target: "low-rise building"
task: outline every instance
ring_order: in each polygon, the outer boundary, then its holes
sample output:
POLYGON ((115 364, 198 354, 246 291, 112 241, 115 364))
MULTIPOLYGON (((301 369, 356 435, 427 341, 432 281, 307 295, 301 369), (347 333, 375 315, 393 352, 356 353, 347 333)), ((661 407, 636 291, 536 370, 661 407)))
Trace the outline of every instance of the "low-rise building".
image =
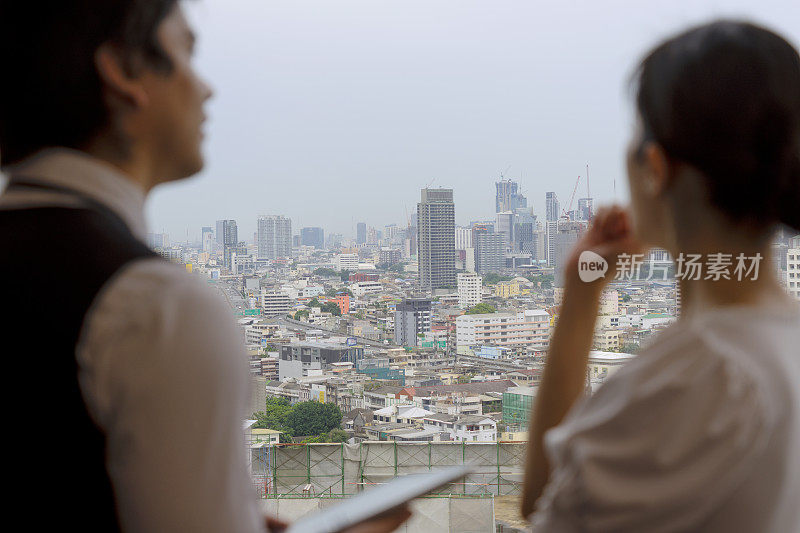
POLYGON ((502 420, 506 425, 518 427, 527 431, 531 411, 538 390, 538 386, 535 387, 518 387, 510 388, 503 393, 502 410, 502 420))
POLYGON ((449 434, 451 440, 465 442, 493 442, 497 440, 497 424, 495 420, 489 417, 478 415, 462 415, 434 414, 422 419, 424 429, 429 430, 445 432, 449 434))

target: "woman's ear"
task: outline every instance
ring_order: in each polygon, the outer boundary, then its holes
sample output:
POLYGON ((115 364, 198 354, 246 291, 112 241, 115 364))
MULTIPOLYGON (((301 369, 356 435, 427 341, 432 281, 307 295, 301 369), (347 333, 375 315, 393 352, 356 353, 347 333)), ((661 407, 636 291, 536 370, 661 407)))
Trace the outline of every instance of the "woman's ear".
POLYGON ((643 148, 644 156, 644 163, 646 167, 645 178, 645 188, 651 196, 660 196, 667 190, 670 185, 671 175, 671 166, 670 161, 662 147, 658 143, 650 141, 646 143, 643 148))

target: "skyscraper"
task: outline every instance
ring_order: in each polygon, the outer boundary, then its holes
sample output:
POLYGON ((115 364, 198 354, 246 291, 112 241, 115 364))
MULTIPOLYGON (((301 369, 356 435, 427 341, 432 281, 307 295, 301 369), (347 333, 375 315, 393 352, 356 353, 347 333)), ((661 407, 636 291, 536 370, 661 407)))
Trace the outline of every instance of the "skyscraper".
POLYGON ((546 221, 558 221, 560 214, 560 204, 558 200, 555 192, 546 192, 546 221))
POLYGON ((356 227, 356 244, 365 244, 367 239, 367 227, 365 222, 359 222, 356 227))
POLYGON ((593 211, 593 198, 578 198, 577 216, 577 220, 588 221, 592 219, 593 211))
POLYGON ((258 229, 257 233, 258 239, 258 258, 273 260, 279 258, 291 257, 292 243, 292 234, 291 221, 289 218, 281 216, 263 216, 258 218, 258 229))
POLYGON ((493 272, 494 273, 501 271, 505 265, 505 256, 506 238, 504 234, 491 232, 484 230, 474 232, 473 240, 475 248, 475 271, 482 274, 493 272))
POLYGON ((313 246, 318 249, 324 249, 324 232, 323 228, 317 227, 306 227, 301 229, 301 241, 302 245, 313 246))
POLYGON ((496 213, 495 233, 496 232, 504 235, 507 244, 511 244, 515 242, 515 237, 514 233, 516 220, 515 212, 507 211, 505 212, 500 212, 496 213))
POLYGON ((212 227, 202 227, 201 234, 201 241, 202 251, 208 253, 212 252, 213 248, 214 236, 214 231, 212 227))
POLYGON ((439 288, 456 286, 455 258, 455 212, 452 189, 426 189, 421 189, 421 201, 417 206, 418 230, 418 256, 420 283, 421 288, 430 290, 439 288))
POLYGON ((527 207, 527 198, 518 192, 519 187, 517 182, 508 179, 504 179, 496 183, 496 212, 514 211, 518 208, 522 208, 527 207))
POLYGON ((564 282, 563 278, 564 264, 572 249, 585 229, 585 224, 581 222, 563 220, 556 223, 556 231, 553 237, 552 252, 552 265, 554 268, 554 283, 556 287, 563 287, 564 282))
POLYGON ((472 232, 471 228, 467 227, 455 227, 455 246, 457 250, 465 250, 472 247, 472 232))
POLYGON ((231 269, 231 254, 234 253, 238 243, 238 228, 235 220, 220 220, 216 222, 217 232, 217 242, 221 247, 223 251, 223 260, 225 268, 231 269))

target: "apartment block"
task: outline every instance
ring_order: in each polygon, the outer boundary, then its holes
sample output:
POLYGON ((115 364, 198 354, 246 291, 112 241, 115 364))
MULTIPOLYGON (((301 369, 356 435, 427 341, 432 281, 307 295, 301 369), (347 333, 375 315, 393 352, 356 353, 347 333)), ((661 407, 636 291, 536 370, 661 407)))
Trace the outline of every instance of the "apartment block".
POLYGON ((463 309, 468 309, 481 302, 482 282, 482 278, 474 273, 469 272, 465 273, 459 273, 457 276, 458 298, 458 306, 463 309))
POLYGON ((501 313, 466 315, 459 316, 456 320, 456 341, 458 346, 487 345, 510 347, 518 349, 530 349, 541 350, 546 348, 549 340, 550 322, 550 316, 545 310, 526 310, 518 313, 501 313))

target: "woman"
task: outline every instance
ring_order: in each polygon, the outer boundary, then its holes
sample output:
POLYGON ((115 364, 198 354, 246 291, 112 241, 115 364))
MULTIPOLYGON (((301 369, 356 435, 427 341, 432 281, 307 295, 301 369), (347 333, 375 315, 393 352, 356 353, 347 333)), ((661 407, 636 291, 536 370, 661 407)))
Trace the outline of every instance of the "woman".
POLYGON ((579 241, 565 270, 564 296, 532 419, 522 510, 538 531, 646 531, 779 532, 800 531, 800 307, 779 284, 771 256, 771 236, 778 222, 800 231, 800 58, 793 47, 776 34, 748 23, 721 21, 694 28, 659 45, 643 61, 636 75, 638 127, 628 153, 628 174, 632 199, 631 213, 617 207, 599 211, 590 230, 579 241), (607 380, 591 398, 583 398, 587 362, 602 289, 614 276, 618 260, 653 246, 666 248, 683 268, 678 277, 682 300, 681 317, 642 349, 639 355, 607 380), (580 281, 578 256, 589 249, 609 261, 607 276, 590 282, 580 281), (689 272, 685 259, 700 254, 703 270, 689 272), (719 274, 720 260, 728 264, 727 277, 719 274), (736 268, 740 255, 748 271, 736 268))

